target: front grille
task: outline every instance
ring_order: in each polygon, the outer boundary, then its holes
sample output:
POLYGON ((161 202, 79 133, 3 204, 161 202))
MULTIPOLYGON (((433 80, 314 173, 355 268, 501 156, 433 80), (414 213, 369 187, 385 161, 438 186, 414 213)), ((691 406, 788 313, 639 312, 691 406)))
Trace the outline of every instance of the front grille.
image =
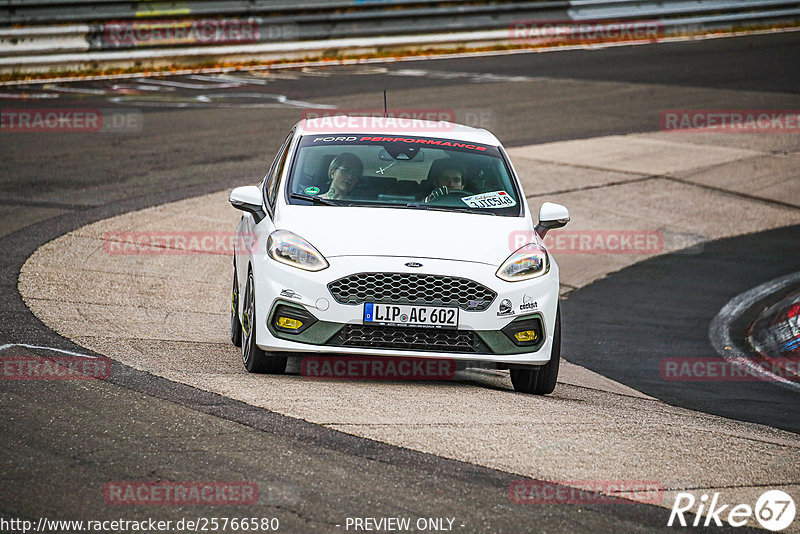
POLYGON ((328 343, 332 345, 362 348, 376 348, 441 352, 472 353, 487 352, 486 347, 473 331, 451 330, 427 328, 412 328, 372 326, 349 324, 343 327, 328 343))
POLYGON ((402 304, 446 306, 456 306, 467 311, 482 311, 487 309, 496 297, 496 293, 482 284, 463 278, 448 276, 402 273, 360 273, 341 278, 327 285, 333 297, 338 303, 354 305, 370 302, 388 302, 402 304))

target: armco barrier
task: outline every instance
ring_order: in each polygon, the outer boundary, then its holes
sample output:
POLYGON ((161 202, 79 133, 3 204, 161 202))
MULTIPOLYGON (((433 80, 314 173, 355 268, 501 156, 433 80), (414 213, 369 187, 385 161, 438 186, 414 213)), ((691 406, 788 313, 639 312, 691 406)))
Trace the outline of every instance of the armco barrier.
POLYGON ((22 28, 0 28, 0 57, 27 54, 53 54, 71 52, 86 51, 90 49, 90 44, 87 38, 91 33, 93 27, 84 24, 65 26, 49 26, 22 28))
MULTIPOLYGON (((177 2, 140 0, 7 0, 0 3, 0 24, 30 24, 76 22, 85 22, 152 17, 217 16, 245 17, 258 15, 293 14, 312 12, 330 13, 349 10, 370 10, 401 7, 408 5, 440 5, 442 0, 234 0, 186 0, 177 2)), ((469 0, 449 0, 449 4, 462 3, 469 0)))
MULTIPOLYGON (((428 26, 426 18, 440 19, 438 31, 450 29, 480 29, 474 26, 463 26, 474 17, 484 17, 482 29, 502 27, 508 14, 523 19, 525 12, 542 13, 551 10, 567 11, 570 18, 575 20, 688 15, 716 12, 747 11, 780 7, 800 7, 796 0, 558 0, 477 2, 470 0, 324 0, 190 0, 178 2, 167 2, 112 0, 8 0, 0 3, 0 25, 25 25, 59 23, 94 23, 112 20, 137 20, 149 18, 210 17, 246 18, 253 17, 286 17, 278 22, 313 23, 331 23, 390 20, 403 21, 404 31, 416 31, 417 25, 428 26)), ((316 34, 309 38, 320 38, 325 36, 316 34)))
POLYGON ((109 64, 130 61, 182 62, 253 54, 260 59, 301 57, 332 49, 339 51, 417 46, 456 46, 468 44, 514 41, 510 28, 521 21, 560 22, 647 20, 659 24, 666 35, 694 30, 797 23, 800 19, 800 2, 793 0, 575 0, 512 2, 485 2, 417 0, 300 0, 293 2, 282 0, 191 0, 184 2, 134 2, 118 0, 81 1, 71 0, 8 0, 0 5, 0 71, 46 70, 56 66, 82 63, 109 64), (73 23, 69 25, 24 26, 44 22, 73 23), (4 23, 23 27, 2 28, 4 23))

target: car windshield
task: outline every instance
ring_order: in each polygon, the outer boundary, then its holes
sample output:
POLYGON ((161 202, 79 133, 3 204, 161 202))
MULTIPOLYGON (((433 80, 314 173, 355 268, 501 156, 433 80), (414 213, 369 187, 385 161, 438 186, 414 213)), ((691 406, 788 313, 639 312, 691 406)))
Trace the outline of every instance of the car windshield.
POLYGON ((522 214, 518 190, 497 147, 468 142, 436 138, 363 134, 337 135, 307 135, 301 139, 286 190, 289 204, 370 206, 474 212, 488 215, 517 216, 522 214))

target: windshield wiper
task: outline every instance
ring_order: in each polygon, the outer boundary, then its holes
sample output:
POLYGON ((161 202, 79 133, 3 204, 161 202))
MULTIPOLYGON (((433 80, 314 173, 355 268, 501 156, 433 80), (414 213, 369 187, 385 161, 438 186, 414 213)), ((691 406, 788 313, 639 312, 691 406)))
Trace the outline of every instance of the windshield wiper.
POLYGON ((459 207, 455 206, 451 207, 435 206, 426 204, 410 203, 405 206, 411 208, 428 210, 452 212, 452 211, 468 213, 488 215, 497 216, 497 214, 491 211, 470 208, 468 207, 459 207))
POLYGON ((289 198, 296 199, 305 200, 316 204, 325 205, 341 205, 340 203, 319 197, 297 193, 291 193, 289 198))

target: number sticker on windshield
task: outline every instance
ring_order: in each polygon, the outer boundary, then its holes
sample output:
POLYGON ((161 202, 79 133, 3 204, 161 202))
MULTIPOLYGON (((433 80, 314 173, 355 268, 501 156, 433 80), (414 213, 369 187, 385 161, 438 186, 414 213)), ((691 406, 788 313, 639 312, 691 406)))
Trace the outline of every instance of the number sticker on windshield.
POLYGON ((512 207, 516 205, 515 199, 505 191, 495 191, 464 197, 460 199, 469 206, 476 208, 487 208, 494 209, 512 207))

